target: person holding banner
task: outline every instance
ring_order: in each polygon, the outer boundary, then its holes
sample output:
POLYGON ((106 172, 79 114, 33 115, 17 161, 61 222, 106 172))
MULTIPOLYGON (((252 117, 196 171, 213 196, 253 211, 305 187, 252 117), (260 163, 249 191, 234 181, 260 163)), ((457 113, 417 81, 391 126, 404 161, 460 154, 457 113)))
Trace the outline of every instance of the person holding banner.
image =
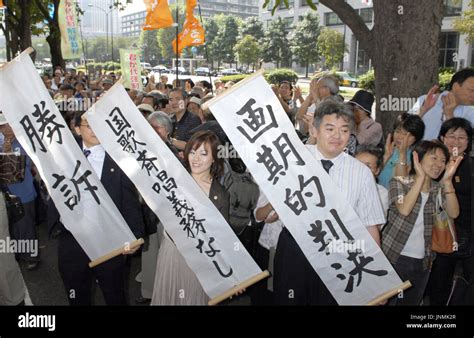
MULTIPOLYGON (((369 168, 351 156, 344 152, 352 131, 355 127, 354 116, 348 107, 342 103, 327 99, 318 105, 310 132, 318 139, 317 145, 307 145, 306 147, 317 160, 343 194, 377 244, 380 242, 378 226, 385 223, 385 217, 376 186, 375 180, 369 168)), ((275 303, 281 305, 337 305, 336 301, 324 283, 315 271, 294 238, 285 227, 279 236, 274 263, 274 283, 275 303)))
MULTIPOLYGON (((92 305, 92 282, 97 279, 107 305, 127 305, 125 289, 125 257, 117 256, 91 269, 89 265, 90 259, 70 232, 61 224, 60 215, 51 199, 48 210, 48 222, 50 233, 56 226, 61 230, 58 246, 58 259, 59 271, 65 287, 70 305, 92 305)), ((144 231, 143 217, 137 191, 132 183, 118 166, 105 151, 85 118, 84 113, 78 113, 75 118, 75 129, 77 133, 81 137, 78 141, 87 159, 96 173, 100 178, 103 185, 137 239, 143 237, 144 231)), ((90 204, 89 213, 97 212, 95 203, 90 204)), ((131 250, 127 254, 135 253, 131 250)))
MULTIPOLYGON (((207 305, 209 297, 204 291, 199 281, 182 256, 167 233, 165 232, 159 251, 153 295, 151 305, 207 305)), ((229 195, 219 182, 218 177, 223 173, 223 159, 218 157, 219 138, 211 131, 202 131, 194 134, 186 145, 184 156, 186 166, 194 179, 228 222, 229 216, 229 195)))
POLYGON ((402 280, 410 280, 412 287, 390 300, 389 305, 420 305, 429 277, 433 258, 431 247, 435 208, 437 195, 441 194, 442 204, 449 217, 456 218, 459 214, 459 206, 452 180, 453 176, 462 160, 462 156, 450 159, 447 147, 438 141, 423 141, 414 148, 410 175, 405 177, 396 176, 390 180, 390 205, 389 218, 384 230, 382 240, 382 249, 402 280), (444 174, 439 182, 436 181, 442 174, 444 170, 444 174))

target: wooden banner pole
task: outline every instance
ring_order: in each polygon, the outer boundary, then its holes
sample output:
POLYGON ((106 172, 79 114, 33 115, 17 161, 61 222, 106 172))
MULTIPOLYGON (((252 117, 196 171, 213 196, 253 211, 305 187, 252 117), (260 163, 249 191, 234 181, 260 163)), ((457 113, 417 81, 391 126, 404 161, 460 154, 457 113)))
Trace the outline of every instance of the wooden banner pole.
POLYGON ((410 281, 406 281, 398 287, 388 291, 381 295, 368 302, 367 305, 372 306, 377 305, 386 300, 394 296, 401 291, 409 288, 412 286, 410 281))
POLYGON ((208 304, 209 306, 213 306, 234 295, 239 291, 240 291, 256 283, 261 280, 270 276, 270 271, 266 270, 246 280, 233 288, 214 298, 209 301, 208 304))
POLYGON ((134 241, 129 244, 129 246, 125 245, 105 255, 94 260, 89 263, 89 267, 92 268, 110 259, 132 250, 139 247, 140 246, 144 243, 144 241, 141 237, 140 239, 134 241), (125 249, 128 248, 128 250, 125 249))

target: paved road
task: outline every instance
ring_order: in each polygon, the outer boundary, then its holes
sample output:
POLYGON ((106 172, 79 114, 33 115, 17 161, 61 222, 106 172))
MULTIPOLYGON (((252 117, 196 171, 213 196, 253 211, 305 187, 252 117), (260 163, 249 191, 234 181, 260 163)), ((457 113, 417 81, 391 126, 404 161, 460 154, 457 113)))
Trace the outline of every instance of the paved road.
MULTIPOLYGON (((68 305, 66 294, 59 274, 57 260, 57 239, 47 239, 46 226, 47 225, 43 224, 38 227, 41 262, 37 270, 29 271, 22 265, 22 270, 29 294, 33 305, 68 305)), ((134 300, 140 295, 140 284, 134 280, 140 269, 140 257, 131 257, 129 267, 128 279, 129 287, 128 286, 129 294, 129 304, 136 305, 134 300)), ((97 305, 105 305, 101 290, 95 284, 95 299, 94 303, 97 305)))

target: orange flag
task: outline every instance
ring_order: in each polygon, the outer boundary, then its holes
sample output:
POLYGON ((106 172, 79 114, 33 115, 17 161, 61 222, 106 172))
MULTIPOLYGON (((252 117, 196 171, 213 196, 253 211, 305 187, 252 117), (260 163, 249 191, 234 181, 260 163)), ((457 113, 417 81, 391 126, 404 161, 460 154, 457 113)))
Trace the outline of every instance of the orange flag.
POLYGON ((6 7, 5 6, 3 2, 3 0, 0 0, 0 8, 6 7))
MULTIPOLYGON (((193 13, 197 3, 197 0, 186 0, 186 18, 184 23, 182 32, 178 36, 178 54, 181 54, 182 50, 187 47, 192 46, 200 45, 204 44, 205 34, 204 28, 202 26, 194 15, 193 13)), ((176 38, 172 43, 173 50, 176 54, 176 38)))
POLYGON ((169 6, 167 0, 144 0, 147 10, 146 22, 143 28, 145 30, 150 30, 162 28, 171 27, 174 23, 169 6))

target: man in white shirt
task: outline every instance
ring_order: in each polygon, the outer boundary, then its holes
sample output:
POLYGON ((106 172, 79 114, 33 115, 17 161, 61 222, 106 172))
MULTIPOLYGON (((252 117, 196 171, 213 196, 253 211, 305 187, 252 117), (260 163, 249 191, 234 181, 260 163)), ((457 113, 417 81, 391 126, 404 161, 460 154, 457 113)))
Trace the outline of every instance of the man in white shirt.
POLYGON ((448 87, 448 91, 441 93, 437 93, 439 88, 436 84, 427 94, 420 97, 410 111, 411 114, 418 114, 423 120, 426 126, 423 140, 428 140, 437 139, 443 122, 454 117, 459 117, 467 119, 474 128, 474 69, 466 68, 454 74, 448 87))
MULTIPOLYGON (((317 109, 311 132, 318 140, 317 145, 307 145, 308 149, 328 173, 332 180, 353 208, 368 231, 379 245, 380 241, 378 226, 385 223, 385 217, 378 194, 375 182, 370 169, 354 158, 344 152, 350 136, 355 126, 353 115, 347 106, 343 104, 327 100, 319 105, 317 109)), ((274 263, 275 267, 274 287, 276 304, 287 305, 336 305, 337 303, 315 271, 290 233, 286 228, 280 234, 274 263)))

